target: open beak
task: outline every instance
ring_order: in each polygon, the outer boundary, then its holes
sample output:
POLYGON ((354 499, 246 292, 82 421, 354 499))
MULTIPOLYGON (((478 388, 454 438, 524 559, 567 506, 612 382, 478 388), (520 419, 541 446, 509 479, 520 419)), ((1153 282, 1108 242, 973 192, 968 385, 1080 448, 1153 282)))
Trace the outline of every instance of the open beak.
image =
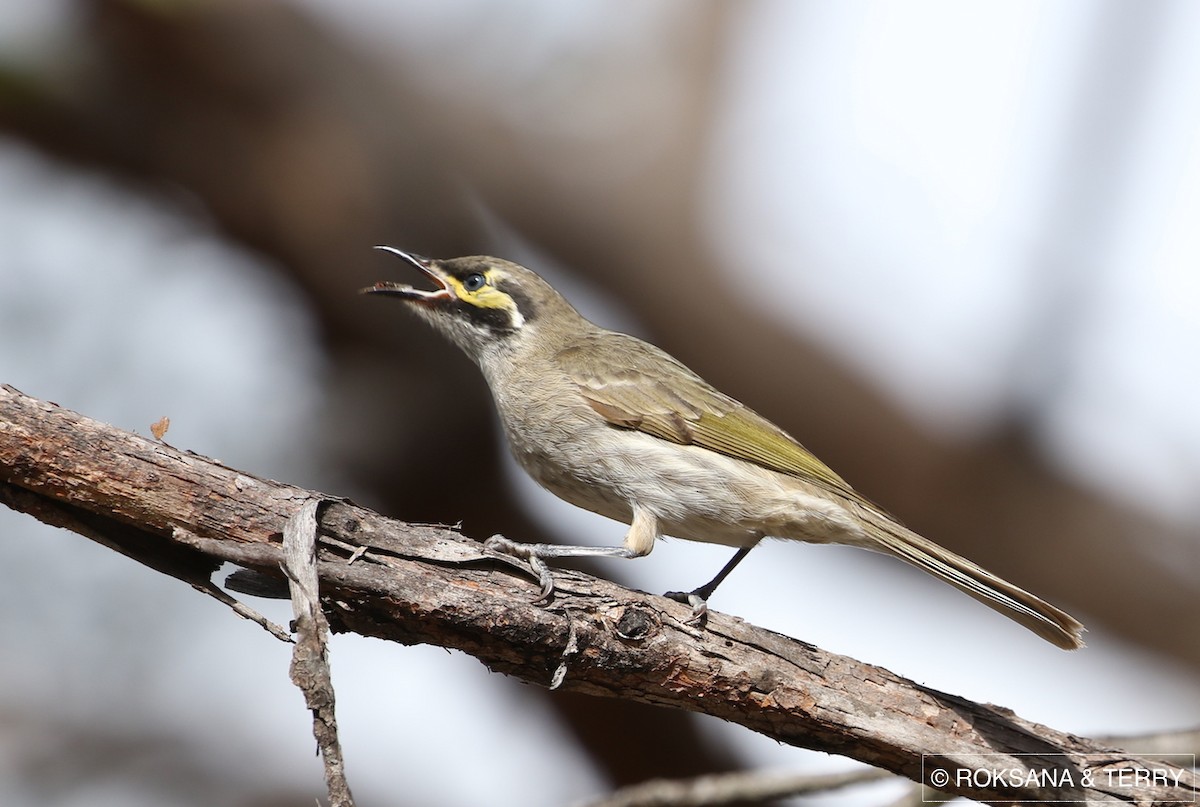
POLYGON ((388 281, 380 281, 371 286, 361 289, 359 293, 370 294, 383 294, 397 296, 429 305, 454 299, 454 295, 449 286, 435 267, 431 259, 405 252, 390 246, 380 245, 375 248, 398 256, 410 263, 418 269, 437 286, 434 290, 418 289, 409 285, 388 281))

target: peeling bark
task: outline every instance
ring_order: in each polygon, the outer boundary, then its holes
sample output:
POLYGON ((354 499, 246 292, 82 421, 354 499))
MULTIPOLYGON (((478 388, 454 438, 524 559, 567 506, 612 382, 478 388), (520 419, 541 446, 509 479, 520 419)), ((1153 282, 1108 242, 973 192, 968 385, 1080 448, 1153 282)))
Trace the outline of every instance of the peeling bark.
MULTIPOLYGON (((257 477, 92 420, 5 387, 0 390, 0 501, 43 520, 81 532, 162 571, 194 584, 224 560, 278 576, 284 524, 313 498, 321 499, 318 554, 321 601, 332 628, 409 644, 434 644, 472 654, 490 668, 544 686, 565 662, 562 689, 711 714, 790 745, 844 755, 920 781, 931 766, 1062 771, 1074 784, 1069 787, 937 784, 940 789, 977 799, 1096 800, 1130 796, 1093 777, 1091 786, 1082 785, 1083 773, 1101 765, 1163 767, 1133 755, 1027 721, 1004 708, 979 704, 922 686, 887 671, 757 627, 735 617, 714 612, 702 633, 685 625, 689 607, 575 572, 557 571, 558 591, 549 608, 530 605, 537 584, 514 570, 507 559, 449 528, 402 523, 333 497, 257 477)), ((1137 804, 1159 804, 1195 800, 1197 776, 1189 770, 1175 783, 1141 788, 1137 804)))

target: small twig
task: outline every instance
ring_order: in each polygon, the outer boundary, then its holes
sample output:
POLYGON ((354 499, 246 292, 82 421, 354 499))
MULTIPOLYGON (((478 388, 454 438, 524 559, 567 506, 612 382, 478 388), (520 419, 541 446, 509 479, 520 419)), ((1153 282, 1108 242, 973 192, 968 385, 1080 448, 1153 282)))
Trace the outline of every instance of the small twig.
MULTIPOLYGON (((292 638, 287 631, 244 603, 238 600, 210 581, 190 582, 194 589, 209 596, 226 605, 238 615, 261 626, 274 637, 286 643, 292 643, 292 638)), ((180 527, 174 527, 173 537, 181 543, 197 547, 206 540, 180 527)))
POLYGON ((369 547, 363 546, 358 546, 342 541, 330 536, 320 536, 320 542, 339 548, 351 554, 346 562, 352 563, 365 555, 372 559, 376 559, 369 555, 369 547))
POLYGON ((549 686, 549 690, 557 690, 566 677, 569 658, 579 652, 578 639, 575 620, 567 610, 566 615, 568 620, 569 630, 567 642, 562 653, 560 662, 552 676, 549 686))
POLYGON ((297 638, 290 669, 291 679, 304 694, 306 703, 313 714, 313 731, 323 760, 327 787, 332 807, 353 807, 353 800, 345 774, 335 715, 335 699, 328 661, 327 639, 329 626, 320 604, 316 561, 317 513, 320 501, 314 498, 307 500, 298 513, 288 520, 283 528, 284 573, 288 577, 294 616, 294 627, 297 638))
POLYGON ((717 807, 734 803, 761 803, 796 796, 823 792, 853 785, 895 777, 882 769, 867 768, 836 774, 802 774, 761 772, 739 772, 706 776, 685 780, 654 780, 620 789, 602 799, 586 803, 586 807, 717 807))
POLYGON ((192 584, 193 588, 209 596, 226 605, 238 615, 261 626, 274 637, 286 643, 292 643, 293 639, 287 631, 244 603, 238 600, 213 583, 208 582, 203 584, 192 584))

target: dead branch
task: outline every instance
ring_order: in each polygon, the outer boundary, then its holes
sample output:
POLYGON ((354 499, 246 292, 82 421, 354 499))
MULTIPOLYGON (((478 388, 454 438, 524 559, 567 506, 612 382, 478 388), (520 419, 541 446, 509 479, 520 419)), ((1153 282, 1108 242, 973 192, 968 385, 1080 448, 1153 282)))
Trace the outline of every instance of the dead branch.
POLYGON ((284 526, 282 539, 284 559, 283 570, 288 580, 297 636, 290 671, 292 681, 302 692, 313 717, 313 730, 323 762, 331 807, 355 807, 344 770, 344 761, 335 718, 335 697, 328 660, 327 644, 329 627, 320 602, 317 563, 318 509, 320 502, 313 497, 284 526))
MULTIPOLYGON (((0 388, 0 499, 9 506, 105 543, 164 573, 202 586, 221 561, 231 561, 267 574, 279 574, 284 526, 312 498, 328 501, 319 516, 318 563, 321 603, 332 628, 409 644, 426 643, 464 651, 494 670, 545 686, 563 662, 568 666, 560 689, 705 713, 739 724, 786 744, 840 754, 922 781, 932 769, 1057 770, 1070 785, 1046 786, 980 776, 967 784, 934 780, 937 789, 979 799, 1040 801, 1129 798, 1130 793, 1097 774, 1113 768, 1159 770, 1163 765, 1028 721, 1001 707, 979 704, 925 687, 891 673, 714 612, 700 636, 683 625, 688 607, 575 572, 559 571, 559 592, 549 608, 531 606, 535 583, 514 573, 504 560, 453 530, 394 521, 343 500, 261 478, 100 423, 5 387, 0 388), (572 632, 576 651, 563 657, 572 632)), ((1195 772, 1175 768, 1175 782, 1149 784, 1136 793, 1139 804, 1164 804, 1195 799, 1195 772)))

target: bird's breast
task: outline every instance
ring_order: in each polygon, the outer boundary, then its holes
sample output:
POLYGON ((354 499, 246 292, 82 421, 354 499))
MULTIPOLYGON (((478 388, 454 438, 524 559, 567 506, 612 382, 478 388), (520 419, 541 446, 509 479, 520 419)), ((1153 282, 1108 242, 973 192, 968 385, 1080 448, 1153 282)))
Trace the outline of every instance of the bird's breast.
POLYGON ((579 394, 576 385, 549 366, 543 367, 533 360, 524 363, 508 362, 484 368, 514 457, 527 473, 543 487, 572 504, 628 524, 635 506, 655 514, 664 536, 738 546, 752 545, 765 535, 811 541, 853 542, 858 520, 841 503, 796 478, 697 446, 678 444, 640 431, 613 426, 596 413, 579 394))
POLYGON ((515 458, 537 483, 574 505, 629 524, 634 505, 656 514, 663 534, 679 538, 737 546, 752 545, 766 535, 819 541, 828 540, 853 527, 844 508, 785 475, 698 447, 672 443, 639 431, 619 428, 587 418, 585 413, 560 413, 559 419, 538 429, 511 428, 508 435, 515 458))

